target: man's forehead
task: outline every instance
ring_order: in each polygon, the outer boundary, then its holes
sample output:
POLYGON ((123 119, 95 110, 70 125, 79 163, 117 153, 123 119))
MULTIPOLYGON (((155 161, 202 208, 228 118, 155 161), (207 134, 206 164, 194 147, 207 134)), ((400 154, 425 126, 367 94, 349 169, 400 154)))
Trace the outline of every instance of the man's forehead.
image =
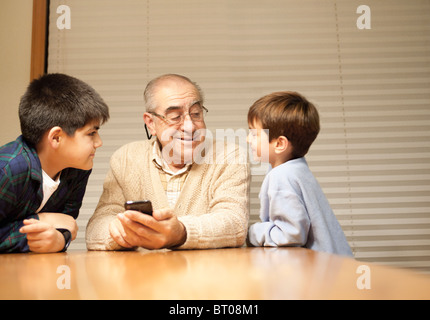
POLYGON ((193 84, 184 81, 180 82, 176 81, 176 82, 163 83, 159 84, 158 89, 155 95, 156 103, 158 107, 168 108, 169 107, 177 107, 186 108, 200 102, 201 98, 198 91, 193 84))
POLYGON ((175 91, 179 92, 184 91, 191 91, 199 93, 198 92, 198 91, 194 84, 182 79, 172 79, 168 79, 160 80, 160 81, 157 85, 158 90, 156 90, 160 92, 171 91, 175 91))

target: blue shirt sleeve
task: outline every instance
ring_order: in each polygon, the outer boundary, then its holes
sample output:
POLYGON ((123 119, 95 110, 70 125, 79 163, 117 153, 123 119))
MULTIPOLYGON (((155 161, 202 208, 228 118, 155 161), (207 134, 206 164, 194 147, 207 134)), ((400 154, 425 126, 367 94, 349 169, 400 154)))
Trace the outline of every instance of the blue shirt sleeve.
POLYGON ((310 227, 310 220, 305 206, 300 196, 292 186, 284 181, 281 184, 279 180, 270 176, 263 183, 260 195, 261 210, 260 213, 261 222, 256 223, 249 228, 249 243, 254 246, 303 246, 306 244, 310 227))

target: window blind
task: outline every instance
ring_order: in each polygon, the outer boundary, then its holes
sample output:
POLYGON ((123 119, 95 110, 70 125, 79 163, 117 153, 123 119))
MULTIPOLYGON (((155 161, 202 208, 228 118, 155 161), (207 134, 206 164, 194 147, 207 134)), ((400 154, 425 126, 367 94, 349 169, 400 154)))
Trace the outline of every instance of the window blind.
MULTIPOLYGON (((273 91, 292 90, 300 92, 317 105, 321 119, 321 132, 307 156, 308 163, 321 185, 344 231, 357 259, 430 272, 430 14, 430 1, 371 1, 368 5, 371 11, 371 29, 359 29, 357 25, 359 1, 353 1, 217 0, 206 1, 190 0, 90 0, 50 0, 50 14, 48 71, 67 73, 88 82, 100 93, 110 107, 111 119, 100 131, 105 145, 97 151, 94 167, 78 222, 80 229, 78 238, 70 248, 85 249, 85 227, 97 204, 112 153, 125 143, 146 138, 143 125, 143 91, 148 80, 165 73, 177 73, 185 75, 200 84, 205 94, 205 106, 209 109, 206 124, 213 133, 217 129, 247 129, 247 109, 258 98, 273 91), (56 23, 60 15, 55 10, 61 5, 68 5, 71 11, 71 29, 58 29, 56 23)), ((258 221, 259 208, 258 193, 266 168, 254 163, 251 190, 251 223, 258 221)))

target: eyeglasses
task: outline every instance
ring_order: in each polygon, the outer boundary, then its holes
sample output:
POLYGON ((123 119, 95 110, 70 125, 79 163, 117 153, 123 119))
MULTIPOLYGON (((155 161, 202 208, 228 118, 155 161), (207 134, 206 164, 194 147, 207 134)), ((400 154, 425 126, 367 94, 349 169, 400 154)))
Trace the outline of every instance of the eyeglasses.
MULTIPOLYGON (((193 123, 203 122, 205 117, 209 110, 203 106, 198 105, 190 108, 190 110, 186 113, 181 112, 180 109, 174 109, 166 112, 164 116, 159 114, 155 112, 149 111, 149 113, 163 120, 170 126, 174 126, 182 124, 185 119, 186 115, 188 115, 193 123)), ((148 139, 149 139, 153 136, 149 134, 146 124, 145 123, 145 128, 148 139)))
POLYGON ((166 112, 165 116, 159 114, 154 112, 147 112, 153 115, 158 117, 166 122, 167 124, 172 126, 181 124, 184 120, 187 114, 190 118, 192 122, 201 122, 205 119, 204 118, 208 111, 204 106, 195 106, 190 109, 188 113, 184 113, 179 110, 173 110, 166 112))

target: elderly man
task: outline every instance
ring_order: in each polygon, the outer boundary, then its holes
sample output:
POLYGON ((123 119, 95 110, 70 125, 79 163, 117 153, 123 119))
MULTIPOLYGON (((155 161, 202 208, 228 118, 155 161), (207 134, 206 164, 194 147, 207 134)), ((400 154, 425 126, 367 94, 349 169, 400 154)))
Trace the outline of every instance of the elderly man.
POLYGON ((204 117, 207 110, 203 105, 203 98, 200 88, 188 78, 179 75, 169 74, 156 78, 148 84, 144 94, 147 112, 143 116, 146 125, 153 137, 152 139, 130 143, 122 147, 113 154, 110 164, 110 169, 105 180, 103 193, 94 214, 88 224, 86 233, 87 249, 92 250, 117 250, 141 247, 149 249, 171 248, 186 249, 232 247, 242 246, 246 238, 248 221, 249 167, 246 161, 234 161, 238 153, 237 148, 218 148, 213 147, 214 143, 207 138, 204 117), (124 204, 127 200, 151 200, 153 208, 153 216, 134 211, 124 209, 124 204))

